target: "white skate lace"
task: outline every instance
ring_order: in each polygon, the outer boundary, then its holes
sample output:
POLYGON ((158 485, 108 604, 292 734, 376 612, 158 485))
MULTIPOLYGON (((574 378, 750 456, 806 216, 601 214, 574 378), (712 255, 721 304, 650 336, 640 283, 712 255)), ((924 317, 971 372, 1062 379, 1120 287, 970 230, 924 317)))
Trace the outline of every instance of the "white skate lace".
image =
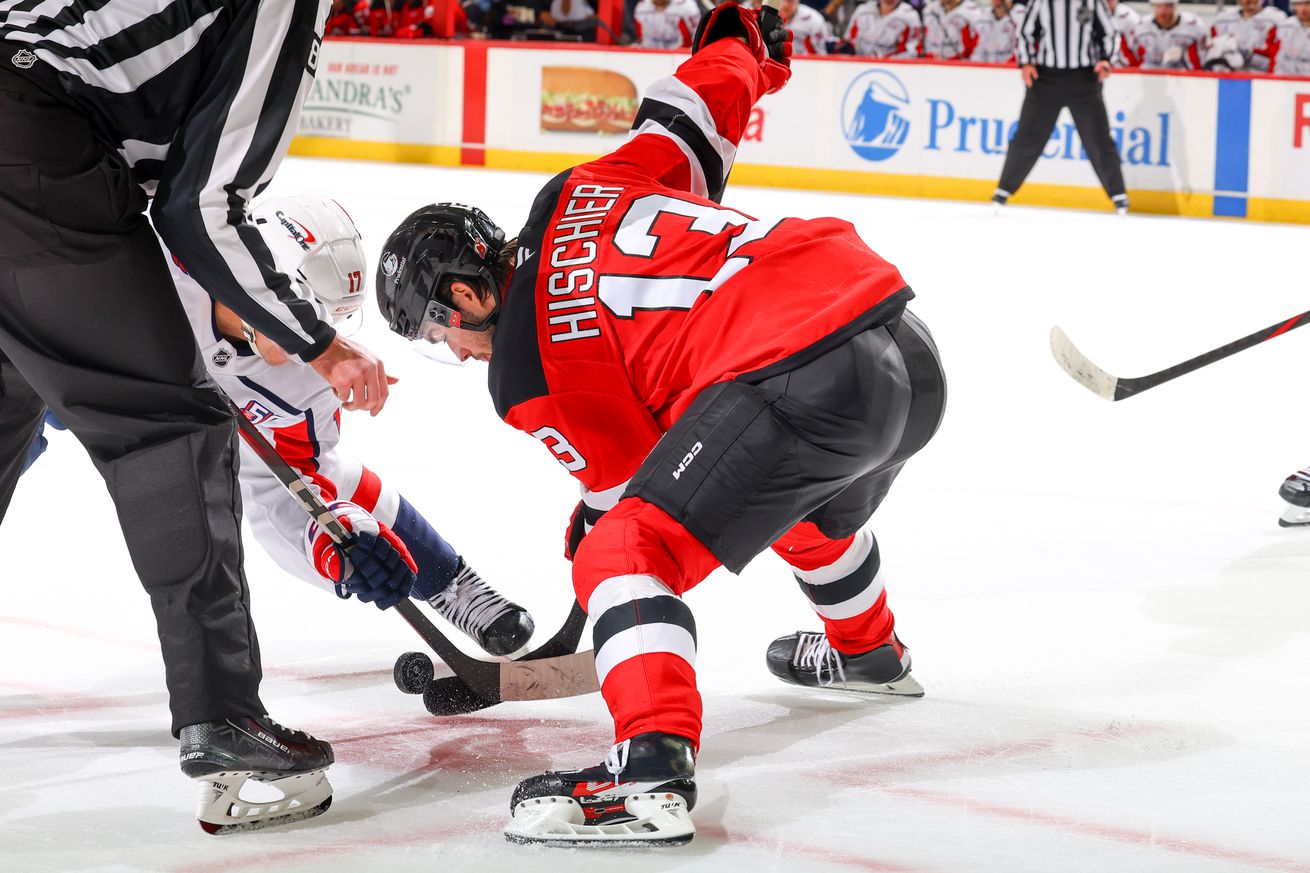
POLYGON ((1298 481, 1310 485, 1310 467, 1306 468, 1302 468, 1290 476, 1289 479, 1298 481))
POLYGON ((819 685, 831 686, 837 681, 846 684, 842 657, 829 644, 824 633, 801 633, 798 637, 797 647, 792 661, 797 668, 813 670, 819 685))
POLYGON ((630 740, 625 740, 612 747, 606 758, 605 767, 613 777, 612 781, 617 783, 621 774, 626 768, 629 755, 630 740))
POLYGON ((512 604, 483 581, 474 569, 462 563, 459 571, 450 584, 429 601, 438 612, 459 629, 472 636, 481 637, 493 622, 512 609, 512 604))

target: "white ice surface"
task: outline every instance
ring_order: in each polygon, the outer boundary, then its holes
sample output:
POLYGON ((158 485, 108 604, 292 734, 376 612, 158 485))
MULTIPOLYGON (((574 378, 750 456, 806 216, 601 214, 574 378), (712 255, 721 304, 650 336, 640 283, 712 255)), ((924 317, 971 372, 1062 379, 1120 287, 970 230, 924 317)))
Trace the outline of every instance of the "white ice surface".
MULTIPOLYGON (((263 696, 274 717, 334 741, 336 805, 324 816, 296 827, 227 838, 205 836, 192 818, 196 787, 178 773, 150 607, 134 576, 102 484, 73 438, 63 432, 20 486, 0 535, 0 871, 24 871, 315 871, 783 871, 1310 871, 1310 637, 1310 531, 1279 530, 1277 484, 1310 457, 1305 374, 1310 331, 1298 332, 1130 400, 1111 405, 1076 385, 1049 358, 1047 334, 1058 322, 1095 362, 1119 376, 1151 372, 1308 308, 1305 228, 1025 209, 992 217, 989 207, 736 188, 725 202, 757 215, 837 215, 853 220, 872 247, 897 264, 921 297, 912 305, 938 338, 951 387, 946 424, 907 468, 873 523, 883 549, 890 599, 928 695, 920 701, 854 699, 784 687, 764 671, 763 648, 777 635, 818 625, 782 564, 766 553, 738 579, 720 571, 689 596, 702 639, 698 668, 706 709, 696 840, 686 849, 596 855, 508 845, 500 836, 514 782, 546 768, 599 762, 612 735, 600 697, 504 705, 474 716, 436 720, 390 683, 393 657, 422 644, 398 617, 327 596, 281 574, 252 542, 247 564, 266 671, 263 696)), ((532 609, 542 630, 557 627, 571 598, 560 538, 577 490, 543 449, 495 419, 479 364, 459 370, 429 363, 388 333, 374 311, 359 334, 401 379, 383 416, 347 415, 345 445, 394 482, 493 583, 532 609)), ((542 175, 289 160, 272 191, 336 196, 360 223, 371 257, 400 217, 428 201, 476 202, 509 229, 520 226, 542 175)))

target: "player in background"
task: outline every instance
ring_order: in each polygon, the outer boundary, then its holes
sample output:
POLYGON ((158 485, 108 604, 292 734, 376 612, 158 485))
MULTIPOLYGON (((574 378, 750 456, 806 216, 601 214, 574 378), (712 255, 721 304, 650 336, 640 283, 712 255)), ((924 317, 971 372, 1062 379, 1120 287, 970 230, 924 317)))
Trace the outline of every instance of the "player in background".
POLYGON ((793 33, 793 50, 796 55, 822 55, 828 53, 830 43, 835 38, 831 25, 816 8, 799 3, 798 0, 781 0, 778 9, 786 25, 793 33))
POLYGON ((1026 8, 1023 4, 1012 4, 1007 0, 991 0, 990 10, 981 13, 973 23, 978 33, 978 44, 973 53, 972 60, 983 63, 996 64, 1013 64, 1016 58, 1016 36, 1026 8))
POLYGON ((1291 0, 1292 15, 1280 24, 1276 33, 1276 51, 1271 64, 1270 72, 1290 76, 1310 76, 1310 0, 1291 0))
POLYGON ((701 11, 695 0, 639 0, 633 12, 637 46, 647 48, 673 49, 690 47, 692 37, 701 16, 701 11))
POLYGON ((1276 39, 1277 28, 1287 17, 1281 10, 1264 5, 1265 0, 1238 0, 1238 8, 1225 8, 1212 21, 1203 61, 1205 68, 1269 72, 1273 58, 1277 50, 1276 39))
POLYGON ((1115 66, 1130 66, 1129 53, 1133 34, 1142 21, 1141 15, 1120 0, 1107 0, 1107 5, 1111 13, 1114 26, 1119 38, 1116 57, 1112 60, 1115 66))
POLYGON ((971 60, 979 39, 975 24, 981 10, 970 0, 930 0, 924 5, 922 14, 924 25, 923 52, 925 57, 941 60, 971 60))
POLYGON ((901 0, 868 0, 854 10, 844 38, 853 44, 855 55, 884 59, 916 58, 920 56, 923 30, 919 14, 908 3, 901 0))
POLYGON ((1192 12, 1180 12, 1173 0, 1152 0, 1152 17, 1140 23, 1132 35, 1127 52, 1129 65, 1152 69, 1201 69, 1201 52, 1206 36, 1205 24, 1192 12))
POLYGON ((729 1, 709 12, 693 40, 693 57, 646 91, 630 138, 610 155, 561 173, 539 192, 524 229, 511 241, 479 210, 450 203, 422 208, 404 220, 385 244, 377 277, 378 301, 393 330, 412 339, 447 344, 458 357, 490 361, 489 385, 497 411, 508 424, 537 438, 583 488, 566 535, 575 591, 593 621, 597 677, 615 724, 615 743, 603 765, 530 777, 515 788, 511 840, 558 842, 683 842, 691 838, 702 708, 695 677, 696 625, 681 596, 721 564, 735 573, 770 546, 788 564, 824 629, 781 636, 770 645, 765 661, 777 678, 801 687, 922 696, 888 608, 876 539, 865 526, 903 466, 935 433, 945 402, 945 382, 930 335, 904 307, 913 295, 896 269, 869 249, 848 222, 830 218, 758 220, 718 204, 753 105, 790 78, 790 35, 776 10, 746 11, 729 1))
MULTIPOLYGON (((492 655, 507 655, 525 646, 534 627, 528 613, 493 590, 402 495, 354 458, 338 450, 341 422, 340 402, 327 384, 224 306, 213 301, 175 261, 169 266, 206 366, 213 379, 349 529, 369 532, 390 542, 416 571, 409 596, 425 601, 492 655)), ((364 300, 365 260, 357 229, 347 213, 332 200, 308 197, 269 198, 251 211, 254 222, 279 265, 324 307, 338 325, 354 316, 364 300)), ((245 515, 257 540, 284 570, 319 587, 334 591, 354 571, 279 481, 243 440, 239 478, 245 515)), ((359 597, 386 609, 401 598, 395 592, 364 590, 359 597)))

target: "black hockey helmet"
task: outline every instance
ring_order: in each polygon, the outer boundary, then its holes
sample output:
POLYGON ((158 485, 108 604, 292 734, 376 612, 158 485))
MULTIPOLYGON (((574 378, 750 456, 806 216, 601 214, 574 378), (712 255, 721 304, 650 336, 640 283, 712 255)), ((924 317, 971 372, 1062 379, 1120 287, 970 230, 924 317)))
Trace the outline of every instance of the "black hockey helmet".
POLYGON ((453 203, 440 203, 422 207, 404 219, 388 238, 379 257, 375 282, 378 305, 391 330, 411 340, 418 338, 420 329, 434 303, 446 311, 451 306, 450 281, 458 279, 491 293, 496 308, 485 322, 465 329, 476 330, 494 324, 500 303, 500 292, 493 269, 505 245, 505 233, 480 209, 453 203))

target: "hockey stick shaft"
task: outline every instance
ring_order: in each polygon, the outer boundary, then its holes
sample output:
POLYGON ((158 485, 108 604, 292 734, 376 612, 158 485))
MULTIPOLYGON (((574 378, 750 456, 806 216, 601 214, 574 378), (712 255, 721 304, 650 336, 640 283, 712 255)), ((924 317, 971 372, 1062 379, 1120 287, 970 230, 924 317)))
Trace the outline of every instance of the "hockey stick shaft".
POLYGON ((1161 371, 1141 377, 1121 378, 1110 375, 1082 355, 1058 326, 1052 330, 1051 343, 1053 353, 1060 364, 1073 378, 1099 395, 1113 401, 1121 400, 1169 381, 1277 337, 1310 322, 1310 310, 1297 315, 1161 371))
MULTIPOLYGON (((487 662, 469 656, 453 644, 422 613, 408 597, 395 606, 400 614, 457 676, 477 694, 491 701, 571 696, 597 690, 593 658, 591 668, 581 676, 570 676, 591 653, 569 655, 561 650, 571 642, 570 652, 575 650, 586 619, 576 601, 562 629, 540 649, 551 647, 552 655, 529 654, 536 663, 519 667, 519 662, 487 662), (510 691, 511 696, 503 696, 502 689, 510 691)), ((355 538, 299 475, 277 452, 260 431, 229 399, 229 406, 245 441, 287 490, 293 499, 325 530, 335 543, 347 549, 355 538)))

